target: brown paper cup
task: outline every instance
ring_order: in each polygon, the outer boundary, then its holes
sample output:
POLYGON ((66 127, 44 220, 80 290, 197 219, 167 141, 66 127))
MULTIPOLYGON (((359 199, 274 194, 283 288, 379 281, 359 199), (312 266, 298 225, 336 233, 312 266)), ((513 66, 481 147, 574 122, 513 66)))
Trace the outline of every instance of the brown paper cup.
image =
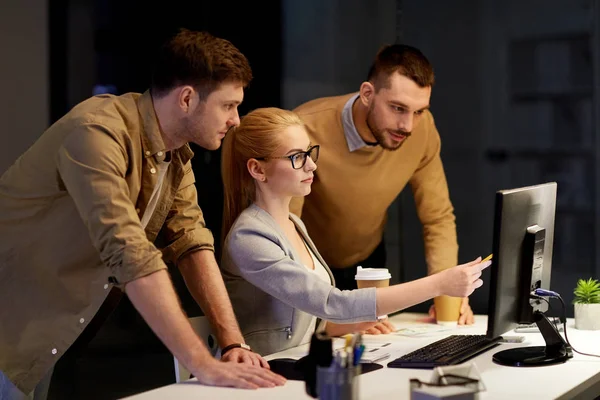
POLYGON ((361 288, 376 287, 376 288, 385 287, 389 286, 389 283, 390 279, 372 280, 358 280, 357 278, 356 283, 357 281, 357 286, 359 289, 361 288))
MULTIPOLYGON (((356 282, 359 289, 365 288, 369 288, 373 287, 378 288, 385 287, 389 286, 391 275, 387 268, 363 268, 358 265, 355 277, 356 282)), ((378 319, 382 319, 387 317, 387 315, 378 316, 378 319)))
POLYGON ((458 297, 441 296, 434 298, 434 302, 436 314, 436 319, 438 324, 442 325, 453 326, 457 325, 460 314, 460 309, 462 302, 462 298, 458 297))

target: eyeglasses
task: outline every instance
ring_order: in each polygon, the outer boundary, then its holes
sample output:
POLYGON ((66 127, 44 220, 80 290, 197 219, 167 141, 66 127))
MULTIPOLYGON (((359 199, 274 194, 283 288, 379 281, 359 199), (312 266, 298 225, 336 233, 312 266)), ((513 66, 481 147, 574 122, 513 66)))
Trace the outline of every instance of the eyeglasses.
POLYGON ((437 382, 423 382, 418 379, 414 378, 410 379, 410 389, 419 388, 422 386, 438 387, 445 386, 464 386, 473 388, 477 389, 479 384, 479 380, 463 376, 456 375, 450 374, 446 374, 448 375, 439 376, 437 382))
POLYGON ((315 164, 318 161, 320 145, 314 145, 304 152, 298 152, 287 156, 269 157, 265 157, 257 158, 257 160, 276 159, 290 159, 292 164, 293 169, 300 169, 304 167, 309 156, 315 164))

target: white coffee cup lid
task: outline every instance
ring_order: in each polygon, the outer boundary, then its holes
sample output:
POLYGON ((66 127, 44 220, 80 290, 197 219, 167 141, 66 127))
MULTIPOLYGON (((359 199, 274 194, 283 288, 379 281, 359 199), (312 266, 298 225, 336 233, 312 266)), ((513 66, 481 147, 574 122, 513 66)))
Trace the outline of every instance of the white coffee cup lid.
POLYGON ((391 275, 388 270, 389 269, 383 268, 363 268, 359 265, 357 268, 357 273, 355 276, 355 280, 374 280, 391 279, 391 275))

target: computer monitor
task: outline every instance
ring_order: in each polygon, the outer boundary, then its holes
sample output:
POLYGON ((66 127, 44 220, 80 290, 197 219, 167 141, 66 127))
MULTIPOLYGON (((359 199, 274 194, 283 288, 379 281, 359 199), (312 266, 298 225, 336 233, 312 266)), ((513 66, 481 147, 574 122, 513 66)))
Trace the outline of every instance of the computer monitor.
POLYGON ((540 298, 531 294, 537 288, 549 289, 550 285, 557 186, 556 182, 496 192, 493 243, 493 261, 491 266, 490 293, 488 308, 488 337, 496 337, 514 328, 520 323, 536 323, 546 342, 546 346, 523 347, 506 350, 494 354, 493 360, 501 365, 524 366, 546 365, 564 362, 573 355, 570 348, 544 314, 548 307, 547 303, 540 298))

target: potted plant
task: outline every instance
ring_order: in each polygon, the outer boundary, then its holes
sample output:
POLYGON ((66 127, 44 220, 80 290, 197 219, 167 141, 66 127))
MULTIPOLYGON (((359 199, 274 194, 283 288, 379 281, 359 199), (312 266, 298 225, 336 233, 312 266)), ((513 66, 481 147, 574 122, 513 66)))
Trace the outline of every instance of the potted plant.
POLYGON ((600 283, 595 279, 590 278, 586 280, 580 278, 574 291, 575 299, 574 297, 575 325, 575 329, 588 330, 600 330, 600 283))

